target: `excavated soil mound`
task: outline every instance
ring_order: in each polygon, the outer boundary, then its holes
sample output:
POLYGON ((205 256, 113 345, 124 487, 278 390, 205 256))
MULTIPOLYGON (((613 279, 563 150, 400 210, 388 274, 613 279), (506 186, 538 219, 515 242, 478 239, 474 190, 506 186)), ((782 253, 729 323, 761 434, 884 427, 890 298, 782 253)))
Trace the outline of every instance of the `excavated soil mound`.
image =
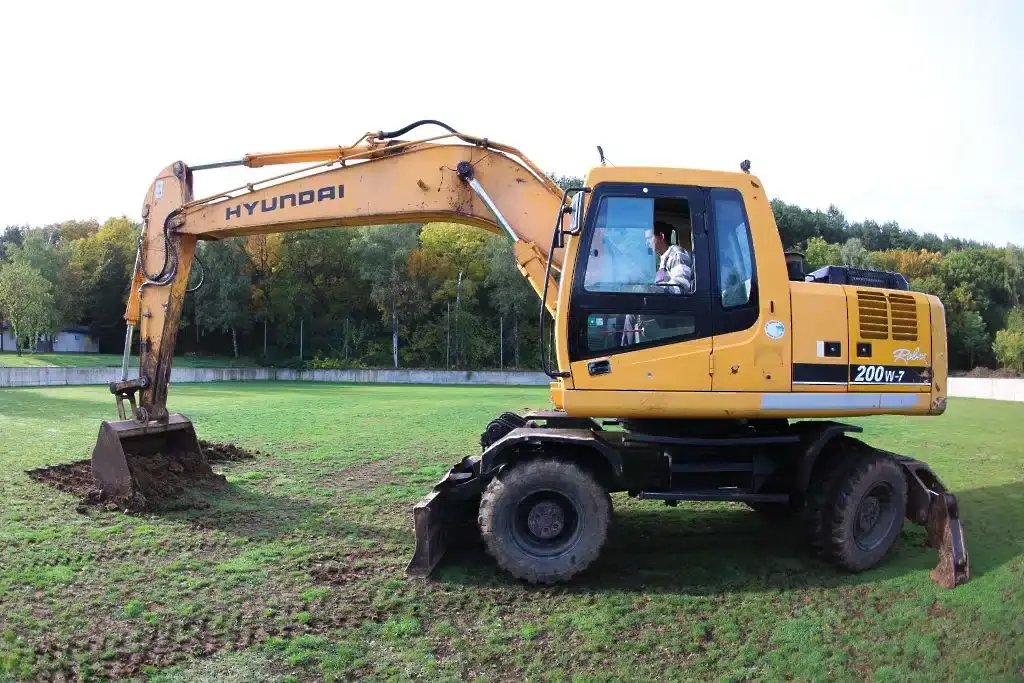
POLYGON ((34 480, 54 487, 63 492, 83 497, 89 494, 94 488, 90 460, 81 460, 76 462, 35 469, 27 471, 28 476, 34 480))
MULTIPOLYGON (((178 458, 158 453, 144 456, 126 455, 137 492, 131 499, 110 500, 94 483, 90 460, 85 460, 34 469, 26 472, 30 478, 81 498, 78 508, 80 512, 91 506, 109 510, 121 509, 127 512, 164 511, 174 509, 208 507, 207 501, 187 495, 194 494, 197 486, 207 491, 221 489, 225 484, 225 477, 210 470, 197 473, 196 463, 183 462, 178 458)), ((208 463, 219 463, 246 460, 268 455, 259 451, 248 451, 232 444, 199 441, 208 463)))
POLYGON ((208 462, 213 463, 246 460, 268 455, 259 450, 249 451, 239 447, 231 443, 217 443, 200 440, 199 442, 208 462))

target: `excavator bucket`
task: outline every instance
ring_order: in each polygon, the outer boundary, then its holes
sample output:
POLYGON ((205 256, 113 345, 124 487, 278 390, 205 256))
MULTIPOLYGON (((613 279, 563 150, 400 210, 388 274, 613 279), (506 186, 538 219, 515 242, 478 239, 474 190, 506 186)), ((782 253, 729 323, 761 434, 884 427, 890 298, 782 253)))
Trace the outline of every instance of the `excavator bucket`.
POLYGON ((959 514, 959 508, 956 496, 949 492, 927 464, 906 456, 897 456, 907 475, 908 487, 907 517, 912 521, 926 526, 928 543, 939 552, 939 563, 930 573, 931 580, 944 588, 952 588, 968 582, 970 578, 969 558, 959 514))
POLYGON ((92 453, 91 463, 94 482, 104 500, 111 500, 133 509, 145 509, 155 500, 173 496, 184 482, 191 480, 218 479, 209 464, 200 446, 192 423, 183 415, 171 414, 166 422, 152 422, 141 424, 132 420, 106 421, 101 424, 97 441, 92 453))

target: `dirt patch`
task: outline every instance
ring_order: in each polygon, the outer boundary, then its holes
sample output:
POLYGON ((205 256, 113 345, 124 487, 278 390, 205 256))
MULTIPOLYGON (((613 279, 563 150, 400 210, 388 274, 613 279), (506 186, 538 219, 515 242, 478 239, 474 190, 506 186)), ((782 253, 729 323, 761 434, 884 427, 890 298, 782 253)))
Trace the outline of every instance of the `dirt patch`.
POLYGON ((208 462, 212 463, 237 461, 254 459, 258 456, 268 457, 268 454, 258 450, 250 451, 237 446, 232 443, 218 443, 201 440, 199 442, 208 462))
POLYGON ((314 581, 338 586, 364 579, 384 571, 381 561, 391 556, 389 552, 360 549, 350 556, 337 558, 325 555, 314 555, 305 564, 310 576, 314 581))
POLYGON ((974 368, 968 372, 953 372, 950 376, 959 377, 982 378, 1021 378, 1022 374, 1010 368, 1005 368, 993 369, 979 366, 974 368))
POLYGON ((78 496, 85 497, 94 489, 94 485, 90 461, 86 460, 76 461, 76 462, 34 469, 27 471, 28 476, 35 481, 50 485, 63 492, 78 496))
MULTIPOLYGON (((52 486, 63 492, 81 497, 79 512, 85 512, 91 507, 110 511, 119 509, 129 512, 140 512, 209 507, 201 498, 182 498, 193 492, 197 485, 206 490, 219 490, 225 486, 225 478, 209 469, 200 467, 197 459, 193 462, 157 453, 143 456, 126 455, 134 483, 135 492, 131 497, 114 499, 106 495, 94 482, 90 459, 29 470, 26 474, 35 481, 52 486)), ((199 441, 208 464, 249 460, 268 455, 260 451, 249 451, 233 444, 199 441)))
POLYGON ((397 478, 394 473, 395 461, 390 458, 348 465, 330 476, 327 481, 334 488, 340 491, 347 491, 368 489, 374 487, 397 483, 397 478))

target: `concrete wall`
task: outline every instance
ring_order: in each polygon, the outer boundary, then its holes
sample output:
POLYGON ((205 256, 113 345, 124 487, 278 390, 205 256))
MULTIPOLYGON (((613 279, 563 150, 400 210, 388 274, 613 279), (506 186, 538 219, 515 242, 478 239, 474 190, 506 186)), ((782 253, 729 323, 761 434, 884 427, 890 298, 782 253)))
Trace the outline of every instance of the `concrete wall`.
MULTIPOLYGON (((316 370, 304 371, 264 368, 182 368, 172 368, 172 383, 274 380, 323 382, 447 384, 547 386, 550 380, 540 372, 500 372, 496 371, 476 372, 429 370, 316 370)), ((34 367, 20 368, 0 367, 0 387, 78 385, 102 385, 119 379, 120 368, 80 368, 34 367)), ((948 392, 951 397, 967 397, 1024 402, 1024 379, 968 378, 950 378, 948 392)))
MULTIPOLYGON (((504 385, 525 385, 548 386, 549 378, 541 372, 482 372, 407 370, 320 370, 302 371, 266 368, 172 368, 172 383, 277 380, 327 382, 453 384, 504 385)), ((114 368, 0 367, 0 387, 78 385, 101 385, 120 379, 120 368, 114 368)))
POLYGON ((1024 402, 1024 379, 992 378, 977 378, 955 377, 948 379, 948 394, 952 396, 1024 402))

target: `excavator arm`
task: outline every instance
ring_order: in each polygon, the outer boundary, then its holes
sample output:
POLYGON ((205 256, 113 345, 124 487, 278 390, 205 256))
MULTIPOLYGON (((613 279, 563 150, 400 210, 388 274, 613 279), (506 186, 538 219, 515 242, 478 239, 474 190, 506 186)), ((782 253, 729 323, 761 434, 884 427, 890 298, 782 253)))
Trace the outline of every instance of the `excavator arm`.
MULTIPOLYGON (((554 221, 562 220, 565 193, 516 149, 478 138, 457 134, 421 141, 399 141, 380 134, 364 136, 357 144, 347 147, 248 155, 241 160, 192 168, 179 161, 165 168, 148 189, 143 209, 145 227, 125 319, 139 333, 140 375, 133 381, 124 376, 117 390, 123 420, 126 416, 121 400, 137 389, 140 404, 131 408, 138 422, 167 419, 166 401, 175 341, 197 239, 214 239, 320 228, 445 221, 461 223, 504 235, 513 240, 518 267, 540 297, 545 292, 546 264, 554 221), (312 167, 200 199, 193 199, 192 182, 194 170, 235 164, 255 167, 312 162, 312 167)), ((548 286, 545 307, 554 316, 557 285, 548 286)), ((556 249, 551 265, 558 270, 562 254, 556 249)), ((126 339, 126 361, 131 338, 126 339)))
POLYGON ((93 477, 106 497, 137 507, 145 506, 146 494, 134 473, 157 453, 176 460, 180 469, 196 480, 215 476, 200 450, 193 426, 185 416, 167 412, 167 397, 175 344, 197 241, 321 228, 443 221, 459 223, 504 235, 513 241, 517 265, 554 317, 558 289, 551 276, 551 268, 559 269, 563 256, 552 236, 555 227, 561 228, 566 209, 566 194, 517 149, 459 133, 440 123, 427 120, 392 133, 367 133, 352 146, 244 156, 241 160, 189 167, 180 160, 166 167, 150 185, 142 210, 144 222, 126 314, 127 327, 121 381, 110 384, 121 420, 102 423, 92 458, 93 477), (309 165, 204 198, 193 197, 193 173, 205 169, 236 165, 256 168, 299 163, 309 165), (406 141, 397 137, 426 122, 443 126, 449 133, 434 138, 406 141), (136 328, 139 336, 139 376, 128 379, 128 359, 136 328))

